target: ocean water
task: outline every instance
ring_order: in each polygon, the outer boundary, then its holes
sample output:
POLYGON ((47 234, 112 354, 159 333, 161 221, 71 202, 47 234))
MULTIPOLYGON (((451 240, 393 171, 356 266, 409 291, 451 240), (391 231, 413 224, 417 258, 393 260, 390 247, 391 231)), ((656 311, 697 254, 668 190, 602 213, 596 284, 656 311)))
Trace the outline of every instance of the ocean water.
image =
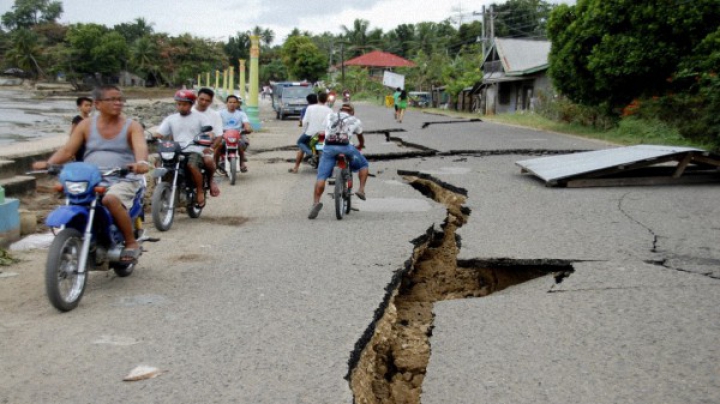
POLYGON ((74 97, 37 98, 33 91, 11 90, 0 90, 0 146, 29 140, 69 133, 72 117, 76 115, 77 111, 74 97))

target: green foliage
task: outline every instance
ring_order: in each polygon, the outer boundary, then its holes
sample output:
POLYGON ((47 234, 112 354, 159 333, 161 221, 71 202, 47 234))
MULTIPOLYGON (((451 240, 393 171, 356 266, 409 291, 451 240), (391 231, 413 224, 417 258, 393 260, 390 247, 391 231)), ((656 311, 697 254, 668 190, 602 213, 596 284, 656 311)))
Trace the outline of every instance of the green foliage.
POLYGON ((559 5, 551 14, 548 24, 548 33, 553 43, 550 58, 550 74, 557 89, 573 101, 587 105, 600 105, 611 111, 617 111, 635 98, 663 94, 671 87, 670 79, 677 70, 678 63, 690 55, 697 44, 717 28, 717 22, 720 18, 720 9, 717 5, 717 0, 699 0, 678 3, 661 0, 634 2, 623 0, 580 0, 576 6, 559 5))
POLYGON ((327 60, 311 39, 305 36, 293 36, 288 38, 282 48, 281 55, 284 63, 291 78, 300 80, 304 79, 315 81, 324 75, 327 67, 327 60))
POLYGON ((59 18, 63 11, 62 4, 60 1, 41 0, 15 0, 12 10, 5 13, 0 18, 1 24, 10 30, 26 28, 45 23, 53 23, 59 18))
POLYGON ((111 75, 120 71, 127 59, 129 49, 124 37, 118 33, 98 24, 76 24, 70 26, 66 38, 72 50, 70 65, 75 73, 93 75, 97 73, 105 75, 111 75))
POLYGON ((281 60, 276 58, 268 63, 264 64, 260 66, 259 81, 262 83, 267 83, 270 81, 281 81, 288 77, 287 69, 281 60))
POLYGON ((495 36, 500 37, 545 37, 546 23, 553 6, 546 1, 540 0, 508 0, 501 4, 493 4, 493 11, 497 13, 495 24, 495 36))
POLYGON ((249 51, 251 43, 248 33, 237 32, 236 36, 229 38, 228 43, 224 45, 224 50, 228 57, 229 63, 233 64, 240 59, 249 60, 249 51))
POLYGON ((149 23, 143 18, 137 18, 131 23, 123 23, 115 25, 112 29, 124 37, 127 43, 132 43, 141 38, 150 35, 154 33, 154 29, 152 27, 153 23, 149 23))
POLYGON ((443 82, 445 85, 445 90, 450 96, 452 100, 456 100, 458 95, 464 88, 473 86, 477 83, 481 82, 483 77, 482 66, 483 55, 473 47, 466 49, 450 63, 445 65, 442 71, 443 82))
POLYGON ((44 75, 41 65, 43 61, 43 50, 41 42, 41 37, 33 31, 25 28, 20 28, 12 33, 9 40, 9 48, 5 53, 5 58, 8 63, 25 71, 30 72, 36 77, 44 75))

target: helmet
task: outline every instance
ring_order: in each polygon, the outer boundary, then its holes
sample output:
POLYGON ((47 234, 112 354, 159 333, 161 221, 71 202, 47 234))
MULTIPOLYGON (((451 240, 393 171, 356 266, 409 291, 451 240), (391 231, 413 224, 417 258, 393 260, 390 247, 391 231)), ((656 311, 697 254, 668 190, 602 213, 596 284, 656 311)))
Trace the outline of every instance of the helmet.
POLYGON ((193 105, 197 97, 195 94, 192 90, 179 90, 175 93, 174 98, 175 101, 180 101, 189 102, 193 105))

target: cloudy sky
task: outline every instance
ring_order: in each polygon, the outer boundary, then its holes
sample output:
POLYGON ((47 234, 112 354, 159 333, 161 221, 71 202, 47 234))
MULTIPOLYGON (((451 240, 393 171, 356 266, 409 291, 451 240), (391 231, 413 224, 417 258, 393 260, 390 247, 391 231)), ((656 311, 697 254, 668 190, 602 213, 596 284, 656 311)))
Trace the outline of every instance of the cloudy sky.
MULTIPOLYGON (((275 45, 281 43, 294 27, 317 34, 327 31, 337 34, 341 32, 341 24, 351 28, 354 20, 358 18, 369 20, 371 29, 378 28, 388 31, 404 23, 415 23, 425 21, 439 22, 449 17, 457 18, 461 11, 465 22, 480 18, 472 15, 473 11, 480 12, 483 4, 502 3, 497 0, 309 0, 175 0, 169 1, 143 0, 62 0, 64 11, 59 21, 65 24, 81 22, 99 23, 111 27, 122 22, 131 22, 140 17, 152 24, 155 31, 178 35, 186 32, 199 37, 226 41, 229 37, 257 26, 272 29, 276 35, 275 45)), ((9 11, 14 1, 0 0, 0 14, 9 11)), ((574 0, 557 0, 564 2, 574 3, 574 0)))

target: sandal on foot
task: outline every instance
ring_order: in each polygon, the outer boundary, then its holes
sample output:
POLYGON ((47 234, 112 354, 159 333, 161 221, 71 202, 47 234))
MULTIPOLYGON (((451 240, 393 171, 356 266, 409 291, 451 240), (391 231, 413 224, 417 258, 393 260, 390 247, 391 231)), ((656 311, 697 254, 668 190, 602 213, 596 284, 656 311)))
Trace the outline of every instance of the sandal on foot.
POLYGON ((322 203, 318 203, 314 205, 313 206, 308 216, 309 219, 315 219, 318 215, 323 206, 323 204, 322 203))
POLYGON ((220 190, 216 183, 214 182, 212 182, 210 186, 210 194, 212 197, 216 197, 220 195, 220 190))
POLYGON ((138 259, 142 252, 140 247, 135 248, 127 248, 123 249, 120 255, 120 262, 125 263, 136 263, 138 259))
POLYGON ((241 167, 240 170, 243 174, 244 173, 248 171, 247 167, 241 167))
POLYGON ((355 194, 358 198, 362 200, 366 200, 366 197, 364 192, 356 192, 355 194))
POLYGON ((291 168, 289 169, 288 170, 289 173, 297 174, 299 172, 297 171, 293 168, 291 168))

